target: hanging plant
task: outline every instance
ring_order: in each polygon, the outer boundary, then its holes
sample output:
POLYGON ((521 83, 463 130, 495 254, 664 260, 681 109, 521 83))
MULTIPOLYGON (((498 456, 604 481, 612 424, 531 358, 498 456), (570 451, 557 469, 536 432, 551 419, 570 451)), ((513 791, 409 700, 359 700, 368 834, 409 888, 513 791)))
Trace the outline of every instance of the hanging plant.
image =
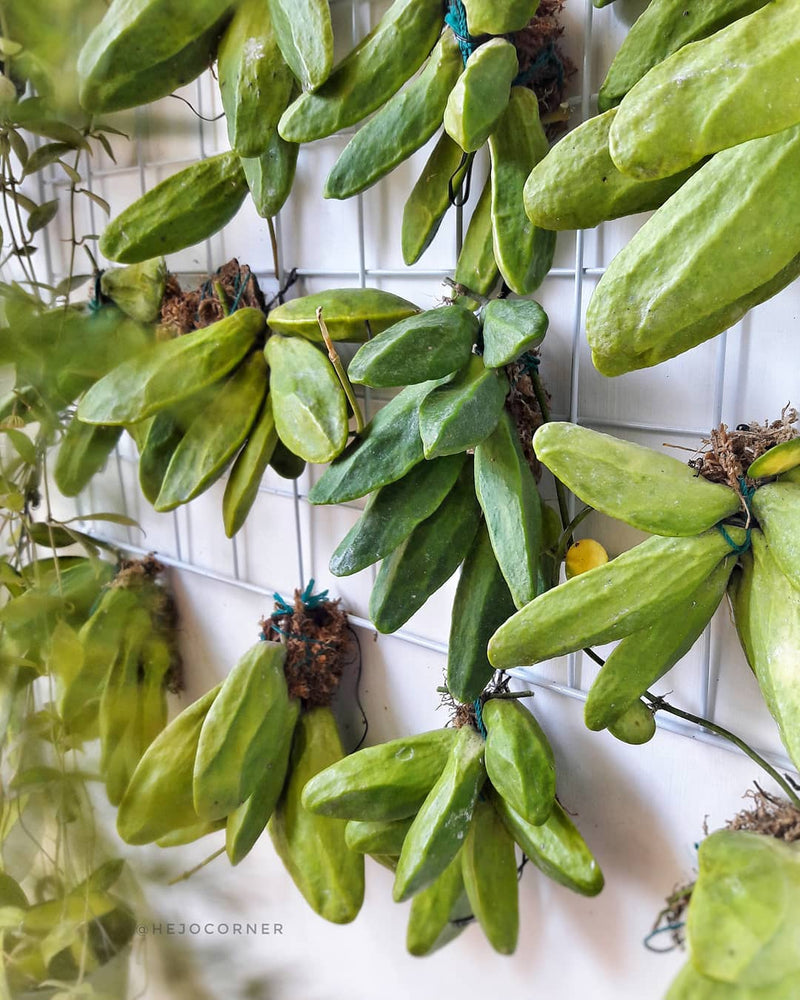
POLYGON ((800 981, 796 944, 797 920, 793 899, 797 883, 799 808, 760 790, 748 794, 754 804, 738 814, 725 828, 708 835, 698 848, 698 876, 694 883, 678 891, 660 916, 650 939, 665 930, 681 945, 686 938, 691 957, 668 990, 665 1000, 757 1000, 787 1000, 795 994, 800 981))
POLYGON ((223 681, 179 714, 151 745, 136 768, 118 810, 117 827, 120 836, 131 845, 155 842, 163 847, 180 845, 225 828, 225 850, 234 866, 243 860, 267 827, 277 853, 303 896, 315 912, 333 923, 348 923, 357 917, 364 895, 364 859, 346 844, 344 822, 314 815, 300 802, 304 784, 319 772, 345 756, 337 725, 330 707, 349 654, 347 614, 324 593, 313 595, 313 579, 302 593, 298 589, 290 605, 277 594, 275 612, 263 622, 261 640, 244 655, 223 681))
POLYGON ((657 0, 641 15, 613 63, 600 94, 601 115, 582 124, 534 168, 525 187, 525 208, 534 225, 555 229, 595 226, 602 221, 649 209, 657 209, 609 265, 594 290, 586 316, 586 332, 596 369, 609 377, 657 364, 708 340, 734 325, 752 308, 777 294, 800 275, 800 216, 784 207, 797 205, 792 193, 800 155, 800 94, 793 68, 799 48, 796 11, 791 3, 733 3, 687 13, 684 5, 657 0), (763 87, 750 86, 755 71, 764 77, 763 87), (720 65, 730 65, 730 73, 717 74, 720 65), (763 233, 773 233, 765 249, 763 233))
POLYGON ((555 796, 555 770, 552 750, 537 720, 507 690, 507 684, 493 685, 469 706, 452 702, 454 726, 373 746, 356 752, 313 777, 303 790, 302 803, 315 814, 346 820, 345 837, 352 849, 369 855, 394 872, 394 901, 411 900, 406 944, 413 955, 427 955, 453 940, 475 918, 495 951, 513 954, 519 933, 518 878, 515 843, 546 876, 582 895, 594 896, 603 888, 603 876, 591 852, 555 796))
POLYGON ((787 408, 775 423, 745 425, 733 432, 723 425, 707 439, 698 458, 688 465, 638 445, 571 424, 553 423, 542 426, 533 438, 538 458, 589 506, 654 535, 632 549, 536 598, 502 625, 489 642, 489 660, 500 669, 532 663, 620 638, 589 690, 585 711, 587 727, 600 730, 617 722, 691 647, 702 633, 725 594, 729 595, 742 645, 790 755, 797 764, 797 688, 791 666, 798 623, 796 529, 799 494, 795 480, 800 461, 795 411, 787 408))

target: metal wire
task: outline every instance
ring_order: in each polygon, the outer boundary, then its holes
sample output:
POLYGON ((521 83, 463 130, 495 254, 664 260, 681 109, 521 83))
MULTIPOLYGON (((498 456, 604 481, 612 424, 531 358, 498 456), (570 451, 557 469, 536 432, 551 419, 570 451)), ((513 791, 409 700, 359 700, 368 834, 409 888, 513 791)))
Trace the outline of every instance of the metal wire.
MULTIPOLYGON (((545 282, 572 281, 572 310, 568 325, 571 353, 567 412, 554 417, 622 433, 622 437, 647 432, 700 440, 709 428, 673 426, 662 422, 588 416, 582 409, 580 356, 583 344, 582 317, 586 280, 600 277, 606 269, 600 262, 588 263, 586 233, 576 233, 574 266, 553 268, 545 282)), ((357 230, 356 258, 332 269, 299 266, 297 272, 301 278, 352 282, 363 288, 385 279, 398 280, 441 279, 452 274, 463 233, 462 209, 458 208, 451 259, 420 269, 369 267, 364 198, 360 194, 353 202, 352 224, 357 230)), ((269 598, 275 588, 259 584, 245 575, 238 541, 232 541, 232 576, 199 566, 190 518, 176 511, 172 515, 172 551, 158 551, 159 558, 174 569, 269 598)), ((160 157, 148 160, 142 135, 149 109, 139 109, 136 114, 135 160, 132 164, 94 169, 88 159, 84 166, 89 183, 114 180, 132 172, 138 173, 140 192, 145 192, 147 172, 157 168, 172 172, 195 160, 186 156, 170 160, 160 157)), ((261 493, 292 502, 298 582, 304 581, 314 566, 309 566, 303 523, 307 519, 313 533, 318 515, 307 499, 307 491, 296 482, 286 488, 262 484, 261 493)), ((583 0, 582 91, 569 102, 582 121, 592 115, 596 99, 592 92, 593 8, 591 0, 583 0)), ((720 643, 711 629, 703 639, 702 660, 698 682, 702 715, 714 722, 720 643)), ((581 654, 568 657, 566 684, 551 680, 528 667, 512 672, 527 684, 582 701, 587 696, 581 682, 581 654)), ((709 415, 709 427, 721 423, 725 397, 726 336, 719 339, 712 380, 713 394, 709 415)), ((115 461, 117 486, 125 511, 137 515, 142 506, 142 498, 128 486, 132 480, 131 459, 118 449, 115 461)), ((284 259, 282 214, 275 221, 279 252, 277 276, 270 263, 253 261, 253 272, 262 284, 282 284, 287 265, 284 259)), ((718 747, 732 749, 724 740, 692 725, 659 715, 657 719, 660 728, 718 747)), ((401 642, 416 650, 446 655, 447 645, 404 628, 381 641, 401 642)), ((351 4, 350 24, 353 44, 371 25, 360 23, 364 6, 372 13, 373 4, 363 4, 358 0, 336 0, 337 4, 351 4)), ((197 82, 195 107, 212 117, 218 110, 216 96, 208 108, 207 78, 197 82)), ((215 127, 197 119, 197 156, 207 156, 209 130, 215 127)), ((148 551, 134 544, 129 529, 125 538, 110 536, 104 540, 123 545, 135 553, 148 551)), ((211 239, 204 246, 209 273, 222 261, 215 261, 211 239)), ((375 631, 368 620, 350 615, 351 624, 358 629, 375 631)), ((764 753, 780 767, 791 769, 788 759, 764 753)), ((302 154, 313 156, 331 140, 323 140, 302 154)), ((54 187, 64 183, 51 172, 43 183, 54 187)), ((371 414, 373 401, 368 391, 365 395, 365 410, 371 414)), ((51 246, 47 247, 48 270, 52 273, 51 246)), ((83 500, 78 500, 78 514, 87 510, 83 500)))

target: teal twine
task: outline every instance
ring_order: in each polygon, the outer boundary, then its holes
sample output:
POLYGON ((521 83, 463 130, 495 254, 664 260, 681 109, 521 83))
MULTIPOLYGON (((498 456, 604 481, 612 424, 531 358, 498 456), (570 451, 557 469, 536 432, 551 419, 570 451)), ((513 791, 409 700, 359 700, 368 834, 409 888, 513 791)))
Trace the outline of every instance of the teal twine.
POLYGON ((666 933, 671 933, 680 930, 685 926, 685 922, 679 922, 677 923, 671 923, 655 929, 648 934, 644 940, 644 946, 649 950, 664 953, 674 950, 675 945, 667 948, 654 948, 650 943, 656 936, 666 933))
POLYGON ((482 714, 482 705, 480 699, 476 699, 473 704, 475 713, 478 730, 483 738, 486 739, 487 735, 487 731, 484 724, 482 714))
POLYGON ((538 374, 541 361, 539 355, 532 351, 524 352, 517 360, 516 363, 520 370, 517 376, 517 380, 524 375, 538 374))
POLYGON ((756 485, 748 485, 745 476, 740 476, 738 481, 742 495, 744 499, 749 514, 751 511, 751 503, 756 491, 756 485))
MULTIPOLYGON (((233 302, 229 308, 229 315, 233 313, 239 308, 242 296, 252 276, 252 272, 248 272, 246 279, 242 281, 241 269, 236 278, 234 285, 235 296, 233 302)), ((195 318, 199 323, 199 303, 214 296, 213 279, 209 278, 201 286, 197 312, 195 318)), ((219 277, 222 269, 218 269, 215 273, 214 277, 219 277)))
POLYGON ((540 365, 540 356, 532 352, 526 352, 521 357, 518 363, 523 364, 527 372, 536 372, 538 373, 540 365))
MULTIPOLYGON (((737 545, 730 536, 723 523, 719 523, 717 527, 732 550, 735 554, 740 555, 747 551, 751 547, 752 539, 752 528, 748 523, 745 539, 741 545, 737 545)), ((752 485, 748 485, 744 476, 740 476, 738 481, 742 497, 743 497, 748 514, 748 521, 752 519, 751 503, 757 487, 752 485)))
POLYGON ((241 282, 241 270, 236 278, 236 285, 238 286, 234 300, 230 308, 230 313, 235 312, 239 307, 242 296, 251 278, 251 272, 248 272, 246 279, 241 282))
MULTIPOLYGON (((317 594, 313 593, 315 581, 312 577, 299 597, 306 610, 312 610, 327 602, 329 593, 327 589, 317 594)), ((285 616, 290 616, 294 614, 294 606, 290 604, 276 591, 273 595, 276 607, 269 617, 276 620, 285 616)), ((270 629, 284 635, 290 634, 282 631, 273 621, 270 625, 270 629)), ((268 636, 263 629, 260 634, 261 641, 266 641, 268 636)))
POLYGON ((95 274, 94 288, 92 297, 89 302, 89 311, 94 314, 100 311, 103 307, 103 297, 101 289, 101 281, 104 271, 99 269, 95 274))
POLYGON ((466 64, 471 54, 476 50, 476 40, 469 32, 465 9, 461 0, 450 0, 448 10, 445 16, 445 22, 452 30, 458 42, 464 63, 466 64))
POLYGON ((539 73, 551 66, 554 67, 559 90, 563 89, 564 79, 564 66, 556 51, 553 43, 549 42, 529 65, 526 70, 518 75, 513 82, 513 86, 527 86, 531 84, 539 73))
POLYGON ((721 522, 716 526, 731 549, 735 554, 740 555, 747 551, 751 544, 751 529, 747 528, 744 542, 740 545, 734 542, 723 524, 721 522))

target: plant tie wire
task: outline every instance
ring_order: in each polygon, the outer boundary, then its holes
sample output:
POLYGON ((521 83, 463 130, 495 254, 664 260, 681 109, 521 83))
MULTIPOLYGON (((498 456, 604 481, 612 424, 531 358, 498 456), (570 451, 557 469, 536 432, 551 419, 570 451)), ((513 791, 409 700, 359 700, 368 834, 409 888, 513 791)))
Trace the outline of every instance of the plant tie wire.
MULTIPOLYGON (((328 602, 328 589, 316 594, 312 593, 316 581, 312 577, 300 595, 301 603, 308 612, 328 602)), ((286 616, 292 616, 295 612, 295 608, 285 600, 279 592, 274 592, 273 597, 276 606, 270 615, 271 619, 276 620, 286 616)), ((270 629, 286 635, 274 622, 270 625, 270 629)), ((266 641, 268 636, 263 629, 259 636, 262 641, 266 641)))
POLYGON ((447 12, 444 19, 446 24, 452 29, 460 48, 464 64, 466 64, 470 56, 474 52, 477 45, 476 39, 470 34, 467 21, 466 12, 462 0, 450 0, 447 12))
POLYGON ((99 269, 95 271, 94 281, 94 285, 92 297, 89 302, 89 309, 92 314, 99 312, 102 308, 104 303, 101 285, 101 281, 105 270, 99 269))
POLYGON ((230 308, 230 313, 234 312, 239 308, 242 297, 252 276, 252 272, 248 271, 244 280, 242 280, 242 270, 240 269, 237 275, 235 283, 235 295, 234 300, 230 308))
POLYGON ((535 79, 540 72, 550 67, 554 68, 559 91, 563 90, 564 80, 564 67, 552 41, 541 50, 524 71, 519 73, 513 82, 511 86, 529 86, 535 79))
POLYGON ((512 384, 516 385, 520 379, 527 375, 533 377, 538 376, 541 362, 540 356, 535 351, 527 351, 518 358, 515 363, 516 368, 512 378, 512 384))
POLYGON ((654 929, 644 939, 644 946, 649 950, 658 953, 668 953, 680 946, 675 941, 669 946, 664 948, 658 947, 654 947, 650 942, 655 938, 666 933, 674 933, 681 930, 685 927, 685 922, 674 922, 654 929))
POLYGON ((473 703, 475 713, 477 728, 483 738, 486 739, 487 735, 487 731, 483 720, 481 699, 477 698, 473 703))
POLYGON ((751 503, 757 487, 752 485, 748 485, 744 476, 738 477, 740 492, 748 514, 748 519, 746 527, 746 532, 744 541, 739 545, 733 540, 723 524, 719 523, 717 527, 725 540, 735 554, 740 555, 744 554, 751 546, 752 542, 752 516, 751 503))

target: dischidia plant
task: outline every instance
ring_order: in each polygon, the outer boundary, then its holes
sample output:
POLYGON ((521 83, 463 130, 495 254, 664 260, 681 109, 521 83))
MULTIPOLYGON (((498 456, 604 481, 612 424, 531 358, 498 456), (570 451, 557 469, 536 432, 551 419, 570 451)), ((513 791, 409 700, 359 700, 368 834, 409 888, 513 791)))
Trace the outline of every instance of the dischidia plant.
POLYGON ((800 90, 795 69, 800 50, 800 22, 796 0, 682 4, 669 0, 653 0, 631 30, 599 92, 602 114, 581 124, 532 170, 525 187, 525 208, 532 223, 550 229, 594 226, 602 221, 650 209, 657 209, 609 265, 597 285, 586 313, 586 333, 596 368, 609 377, 657 364, 684 352, 733 326, 752 308, 777 294, 800 275, 800 213, 794 187, 800 160, 800 90), (753 74, 759 75, 760 86, 752 87, 753 74))
POLYGON ((729 430, 723 426, 713 433, 694 468, 661 453, 572 424, 545 423, 533 437, 538 458, 587 505, 651 534, 650 539, 536 598, 499 628, 488 644, 491 664, 502 669, 529 664, 617 639, 621 640, 600 671, 588 695, 585 713, 588 728, 601 729, 614 723, 691 648, 728 592, 744 650, 794 763, 798 763, 797 686, 792 667, 797 652, 794 638, 800 625, 796 530, 800 500, 797 478, 800 456, 796 411, 787 409, 776 423, 729 430))
MULTIPOLYGON (((35 3, 1 10, 4 73, 0 80, 0 200, 3 210, 0 351, 8 391, 0 405, 0 500, 2 519, 0 639, 0 778, 3 788, 0 828, 2 935, 1 997, 85 997, 123 994, 136 920, 132 907, 135 885, 97 819, 90 783, 102 782, 112 803, 119 800, 139 757, 166 722, 166 691, 179 683, 174 610, 154 560, 125 564, 77 528, 73 520, 59 521, 51 495, 52 479, 70 495, 80 491, 104 463, 121 432, 76 425, 71 414, 77 398, 115 365, 147 348, 153 339, 152 326, 109 302, 100 309, 72 303, 73 291, 90 276, 78 274, 83 242, 75 222, 77 201, 89 197, 102 209, 104 202, 88 190, 80 171, 82 157, 105 148, 113 128, 78 115, 70 101, 70 73, 56 86, 63 41, 102 13, 93 5, 59 5, 45 12, 35 3), (66 277, 55 286, 43 280, 40 239, 61 209, 70 223, 66 277), (44 169, 53 169, 60 180, 52 200, 41 203, 30 196, 44 169), (35 82, 40 96, 24 97, 25 82, 35 82)), ((83 520, 132 521, 113 512, 87 512, 83 520)))
MULTIPOLYGON (((673 0, 655 0, 618 61, 649 56, 622 84, 603 86, 605 112, 548 153, 542 122, 554 114, 567 66, 549 38, 540 53, 531 45, 558 3, 396 0, 370 34, 336 67, 329 4, 202 0, 178 24, 165 0, 79 5, 32 2, 0 8, 4 65, 0 154, 7 244, 24 280, 3 287, 2 359, 15 366, 15 387, 3 411, 3 498, 10 550, 3 564, 4 848, 28 835, 46 794, 59 800, 36 867, 2 879, 6 992, 91 996, 92 979, 130 940, 133 914, 113 888, 121 866, 83 851, 92 822, 70 754, 100 736, 100 770, 126 839, 178 844, 225 826, 230 861, 241 860, 266 824, 292 876, 314 909, 337 923, 353 919, 361 903, 364 852, 396 869, 395 896, 413 899, 407 944, 424 954, 459 932, 472 911, 497 951, 513 952, 517 937, 515 841, 550 876, 590 896, 603 885, 596 863, 556 799, 552 751, 534 718, 492 680, 492 661, 504 666, 623 636, 588 696, 586 722, 635 743, 652 736, 652 710, 674 710, 647 690, 690 645, 728 589, 749 660, 795 760, 794 690, 775 644, 795 629, 797 585, 793 518, 798 461, 792 420, 748 432, 770 449, 761 457, 734 448, 720 486, 597 438, 554 425, 538 430, 539 458, 594 508, 620 513, 604 492, 614 477, 581 482, 581 448, 594 468, 620 461, 630 475, 627 520, 663 535, 608 563, 597 546, 568 547, 574 528, 540 503, 531 466, 530 433, 547 412, 534 353, 547 321, 537 304, 503 297, 533 292, 550 266, 556 231, 664 205, 600 283, 587 322, 597 365, 609 374, 656 362, 714 334, 796 276, 796 221, 781 214, 780 237, 755 261, 752 241, 738 242, 732 268, 716 252, 730 229, 764 232, 764 187, 785 189, 796 153, 797 83, 784 69, 796 48, 796 2, 722 3, 718 16, 685 19, 673 0), (142 488, 159 510, 189 502, 233 465, 222 507, 227 534, 241 527, 267 464, 295 476, 306 462, 336 461, 314 487, 318 503, 372 494, 367 511, 333 557, 341 575, 383 559, 370 610, 379 629, 392 632, 463 562, 455 610, 475 625, 451 634, 448 686, 459 705, 454 727, 372 748, 345 760, 329 712, 290 684, 285 647, 262 641, 211 691, 165 728, 164 688, 176 675, 171 610, 152 561, 114 571, 89 538, 51 515, 48 493, 49 447, 60 442, 53 479, 66 495, 78 494, 109 455, 125 427, 138 442, 142 488), (213 327, 153 343, 168 280, 162 254, 201 241, 233 217, 249 191, 260 214, 273 217, 291 189, 299 144, 376 112, 341 154, 324 193, 345 198, 371 185, 444 125, 443 133, 405 208, 402 251, 417 260, 468 180, 471 156, 488 142, 492 170, 467 232, 455 276, 456 302, 431 311, 375 290, 337 290, 264 309, 249 276, 217 295, 213 327), (78 158, 115 131, 100 121, 58 117, 64 105, 98 115, 161 97, 200 74, 215 57, 231 149, 168 178, 111 222, 100 241, 104 255, 131 266, 98 274, 91 312, 70 305, 80 242, 73 223, 68 278, 52 289, 38 279, 36 236, 60 208, 30 200, 21 186, 47 165, 64 174, 70 207, 85 195, 78 158), (652 302, 652 274, 642 240, 682 247, 687 220, 704 222, 690 272, 677 259, 663 310, 609 331, 623 287, 652 302), (657 162, 639 119, 656 102, 657 132, 674 132, 673 106, 660 101, 679 73, 693 76, 690 123, 666 165, 657 162), (759 38, 769 86, 755 95, 744 71, 711 82, 704 69, 751 37, 759 38), (703 127, 710 86, 744 94, 740 132, 722 138, 703 127), (349 382, 404 388, 366 427, 349 382), (68 87, 56 86, 65 39, 76 25, 84 45, 68 87), (590 610, 578 633, 567 628, 562 609, 577 593, 590 610), (614 602, 645 572, 655 591, 632 607, 614 602), (345 377, 334 341, 364 343, 345 377), (557 79, 546 102, 527 87, 543 69, 557 79), (731 175, 756 177, 752 197, 731 199, 731 175), (704 273, 727 282, 710 308, 704 273), (247 747, 234 746, 230 721, 244 724, 247 747), (269 700, 246 699, 267 677, 269 700), (449 543, 426 564, 430 538, 449 543), (29 79, 42 97, 17 100, 29 79), (61 548, 78 543, 86 554, 58 557, 61 548), (568 583, 554 588, 565 551, 568 583), (503 275, 501 299, 484 302, 503 275), (347 447, 351 413, 358 439, 347 447)), ((788 999, 796 983, 794 923, 759 920, 778 892, 790 900, 797 862, 791 848, 714 834, 703 848, 690 919, 691 960, 670 997, 788 999), (766 874, 737 898, 743 865, 766 874), (733 913, 718 946, 708 933, 733 913)), ((291 650, 292 607, 276 617, 291 650)))

